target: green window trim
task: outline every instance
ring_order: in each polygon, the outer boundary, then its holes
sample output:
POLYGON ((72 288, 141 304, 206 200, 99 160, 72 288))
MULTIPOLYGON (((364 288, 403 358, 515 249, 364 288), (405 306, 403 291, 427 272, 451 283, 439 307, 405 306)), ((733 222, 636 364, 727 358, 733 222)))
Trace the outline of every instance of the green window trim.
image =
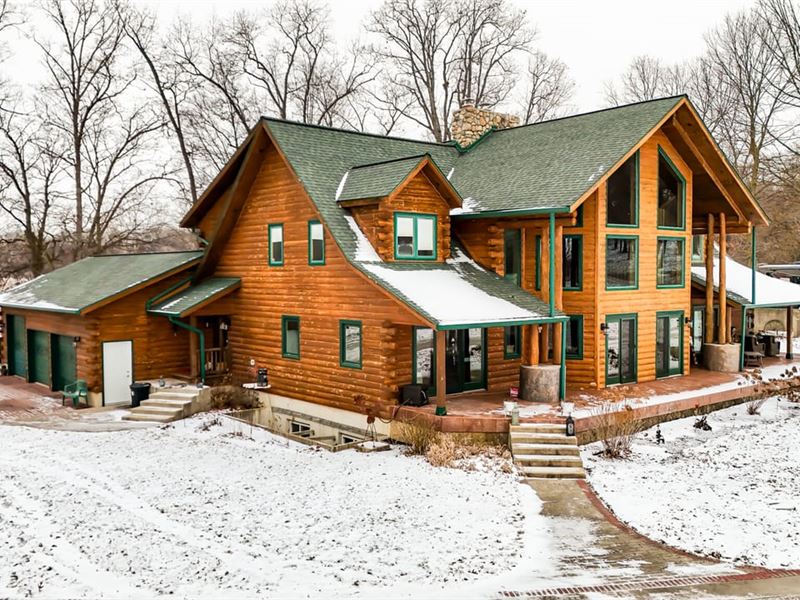
POLYGON ((632 374, 632 379, 628 381, 609 382, 608 356, 609 342, 607 331, 603 337, 605 338, 604 375, 604 383, 607 387, 617 385, 624 385, 628 383, 634 383, 638 381, 638 336, 639 332, 638 313, 618 313, 614 314, 606 314, 604 322, 607 328, 610 321, 616 320, 618 321, 630 319, 633 320, 633 346, 631 354, 632 374))
POLYGON ((639 252, 640 248, 638 235, 606 235, 606 258, 605 289, 608 291, 614 291, 635 290, 639 288, 639 252), (609 286, 608 273, 608 263, 607 242, 614 239, 623 240, 634 240, 636 243, 636 247, 634 263, 634 285, 616 286, 609 286))
POLYGON ((437 214, 421 213, 395 212, 393 217, 394 259, 397 260, 422 261, 434 261, 438 259, 438 218, 437 214), (411 256, 402 256, 398 255, 398 218, 402 217, 410 218, 413 222, 413 244, 411 256), (418 225, 420 220, 431 220, 433 223, 433 256, 419 256, 419 246, 418 225))
POLYGON ((362 352, 363 348, 362 322, 357 320, 340 320, 339 325, 340 351, 340 366, 346 368, 361 369, 363 362, 363 356, 362 352), (348 361, 346 355, 347 350, 346 337, 346 331, 348 327, 357 327, 358 331, 358 361, 348 361))
MULTIPOLYGON (((412 326, 412 354, 411 358, 412 364, 412 383, 419 385, 425 385, 420 383, 419 384, 418 361, 417 338, 417 331, 420 330, 430 329, 430 328, 418 326, 412 326)), ((430 383, 427 388, 426 392, 430 398, 436 395, 436 365, 437 359, 436 342, 435 337, 436 333, 434 329, 433 334, 433 342, 431 358, 430 373, 430 383)))
MULTIPOLYGON (((568 345, 565 345, 565 358, 572 360, 583 360, 584 346, 584 315, 569 315, 569 320, 564 326, 571 328, 573 325, 579 328, 578 341, 578 351, 574 353, 570 353, 567 349, 568 345)), ((567 341, 569 338, 569 329, 567 335, 567 341)))
POLYGON ((504 327, 504 343, 503 347, 504 351, 504 359, 508 360, 513 359, 517 359, 521 357, 521 327, 518 325, 512 326, 504 327), (510 353, 508 349, 510 344, 509 340, 512 330, 516 330, 516 335, 514 341, 514 348, 510 353))
MULTIPOLYGON (((686 179, 663 148, 659 144, 658 149, 658 156, 663 158, 681 183, 681 225, 676 227, 657 224, 657 229, 662 230, 684 231, 686 228, 686 179)), ((658 211, 658 178, 657 176, 656 187, 656 211, 658 211)), ((657 220, 658 222, 658 213, 657 220)))
POLYGON ((541 275, 542 241, 542 235, 535 235, 535 288, 536 292, 541 290, 541 275))
POLYGON ((562 261, 562 289, 566 291, 581 291, 583 282, 583 234, 571 234, 563 236, 562 261), (577 286, 567 286, 565 282, 565 278, 563 274, 566 273, 563 263, 567 240, 577 240, 578 244, 578 279, 579 281, 577 286))
POLYGON ((685 315, 684 311, 678 310, 676 311, 658 311, 656 314, 656 348, 659 342, 657 334, 658 323, 659 319, 677 317, 679 325, 679 342, 680 354, 679 367, 676 369, 668 369, 665 373, 662 369, 662 365, 656 364, 656 378, 663 378, 679 375, 683 375, 684 371, 684 364, 685 350, 684 346, 685 338, 685 315))
POLYGON ((608 221, 608 178, 606 181, 606 226, 614 228, 625 228, 634 229, 639 227, 640 203, 640 154, 638 150, 631 156, 634 160, 634 216, 633 223, 623 224, 625 223, 613 223, 608 221))
POLYGON ((657 238, 656 261, 656 285, 657 289, 679 289, 685 287, 685 239, 681 237, 659 236, 657 238), (663 241, 676 241, 680 243, 680 283, 676 284, 659 284, 658 245, 663 241))
POLYGON ((315 220, 308 220, 308 265, 325 265, 325 238, 324 227, 320 221, 315 219, 315 220), (320 225, 322 233, 321 242, 322 240, 322 257, 315 259, 313 256, 313 247, 312 228, 316 225, 320 225))
POLYGON ((282 341, 281 345, 282 357, 296 360, 300 359, 301 338, 300 333, 301 332, 300 325, 300 316, 291 316, 283 315, 281 321, 282 341), (291 323, 297 323, 297 352, 295 353, 287 351, 287 337, 288 325, 291 323))
POLYGON ((284 265, 285 255, 285 247, 283 233, 284 231, 282 223, 274 223, 268 225, 268 264, 271 266, 280 266, 284 265), (281 252, 280 260, 275 260, 273 256, 273 230, 280 230, 281 234, 280 240, 281 252))

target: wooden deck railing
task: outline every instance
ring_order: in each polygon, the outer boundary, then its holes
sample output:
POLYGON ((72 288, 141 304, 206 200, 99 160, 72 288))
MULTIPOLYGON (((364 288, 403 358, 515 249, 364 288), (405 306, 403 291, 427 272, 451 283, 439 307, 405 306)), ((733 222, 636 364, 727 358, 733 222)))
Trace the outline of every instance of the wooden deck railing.
POLYGON ((205 351, 205 356, 206 372, 211 374, 224 373, 226 370, 225 352, 223 348, 207 348, 205 351))

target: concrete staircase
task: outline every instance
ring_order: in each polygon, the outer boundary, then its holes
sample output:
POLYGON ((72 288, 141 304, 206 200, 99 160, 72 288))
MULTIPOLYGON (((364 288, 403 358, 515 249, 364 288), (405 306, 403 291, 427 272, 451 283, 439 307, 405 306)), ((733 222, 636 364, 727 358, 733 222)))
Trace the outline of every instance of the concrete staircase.
POLYGON ((565 436, 565 426, 560 424, 534 423, 523 423, 517 426, 511 425, 509 435, 512 454, 518 470, 527 478, 546 478, 579 479, 585 478, 585 473, 577 444, 577 438, 565 436))
POLYGON ((143 401, 139 407, 132 408, 128 414, 123 416, 122 420, 165 423, 181 419, 193 414, 192 403, 197 399, 199 391, 196 387, 188 386, 187 387, 153 388, 157 391, 152 392, 148 400, 143 401))

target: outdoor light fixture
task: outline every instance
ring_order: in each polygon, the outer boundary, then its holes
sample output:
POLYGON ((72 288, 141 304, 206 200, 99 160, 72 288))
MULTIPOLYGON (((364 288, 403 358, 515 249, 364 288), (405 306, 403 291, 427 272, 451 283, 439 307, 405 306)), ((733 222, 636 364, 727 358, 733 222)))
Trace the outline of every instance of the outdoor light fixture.
POLYGON ((80 336, 74 336, 72 342, 73 340, 73 346, 76 347, 81 340, 80 336))
POLYGON ((571 414, 567 416, 566 423, 566 430, 565 432, 567 436, 571 437, 575 436, 575 425, 573 417, 572 418, 571 414))
POLYGON ((606 323, 601 323, 600 326, 600 330, 603 335, 607 335, 607 333, 608 327, 606 323))
POLYGON ((687 316, 685 316, 684 319, 686 325, 689 325, 691 322, 691 318, 687 316))

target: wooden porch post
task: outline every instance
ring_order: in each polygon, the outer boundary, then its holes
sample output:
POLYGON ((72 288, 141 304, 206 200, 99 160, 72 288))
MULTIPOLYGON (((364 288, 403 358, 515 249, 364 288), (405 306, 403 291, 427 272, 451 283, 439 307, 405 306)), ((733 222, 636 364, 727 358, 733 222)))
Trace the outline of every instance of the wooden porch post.
MULTIPOLYGON (((555 228, 554 244, 555 256, 554 301, 555 308, 559 310, 563 310, 563 227, 560 225, 555 228)), ((562 323, 558 322, 553 325, 553 364, 561 364, 562 360, 562 323)))
POLYGON ((725 344, 729 343, 729 331, 727 331, 727 314, 726 316, 727 304, 726 265, 726 217, 725 213, 719 213, 719 246, 720 250, 719 271, 719 315, 718 338, 720 344, 725 344))
POLYGON ((714 297, 714 271, 713 267, 714 247, 714 215, 710 212, 707 216, 707 226, 708 230, 706 240, 706 300, 705 323, 705 343, 714 343, 713 301, 714 297))
POLYGON ((524 352, 522 364, 526 366, 536 366, 539 362, 539 336, 538 325, 528 325, 524 327, 525 342, 524 347, 524 352))
POLYGON ((793 359, 793 306, 787 307, 786 321, 787 344, 785 356, 786 359, 793 359))
POLYGON ((447 414, 446 405, 446 331, 440 330, 435 330, 436 354, 436 415, 443 416, 447 414))
MULTIPOLYGON (((199 361, 201 360, 199 357, 198 340, 196 335, 189 333, 189 342, 190 346, 189 350, 190 354, 190 377, 194 378, 198 376, 200 367, 199 361)), ((193 316, 189 316, 189 322, 190 326, 197 328, 197 317, 193 316)))
POLYGON ((549 363, 549 358, 548 353, 549 349, 550 323, 542 324, 541 334, 539 338, 540 345, 539 352, 539 358, 541 363, 549 363))

